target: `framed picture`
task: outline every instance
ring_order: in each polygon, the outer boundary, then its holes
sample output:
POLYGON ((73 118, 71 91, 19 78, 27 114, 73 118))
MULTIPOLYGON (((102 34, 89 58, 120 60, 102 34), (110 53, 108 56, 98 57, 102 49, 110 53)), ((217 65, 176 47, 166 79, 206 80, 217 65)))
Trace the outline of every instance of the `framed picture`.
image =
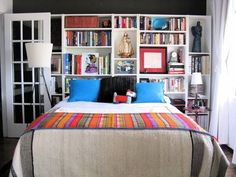
POLYGON ((85 75, 97 75, 98 73, 98 63, 99 53, 82 53, 82 74, 85 75))
POLYGON ((61 60, 61 55, 52 55, 51 64, 51 73, 54 74, 61 74, 61 64, 62 58, 61 60))
POLYGON ((167 48, 165 47, 152 47, 154 48, 148 47, 142 47, 144 48, 140 48, 140 73, 166 73, 167 71, 167 48))
POLYGON ((136 62, 133 60, 117 60, 115 63, 115 74, 135 74, 136 72, 136 62))

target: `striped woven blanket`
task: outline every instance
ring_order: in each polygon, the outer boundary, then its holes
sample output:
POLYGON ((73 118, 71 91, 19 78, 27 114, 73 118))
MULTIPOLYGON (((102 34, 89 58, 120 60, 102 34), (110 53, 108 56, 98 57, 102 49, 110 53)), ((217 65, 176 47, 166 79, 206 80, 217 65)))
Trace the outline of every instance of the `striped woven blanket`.
POLYGON ((182 129, 193 130, 203 132, 205 131, 194 121, 185 115, 181 113, 129 113, 121 114, 113 113, 107 114, 91 113, 73 113, 55 112, 53 113, 46 113, 41 116, 30 124, 26 131, 38 129, 66 129, 70 128, 75 129, 85 128, 94 129, 150 129, 162 129, 166 128, 171 129, 182 129))

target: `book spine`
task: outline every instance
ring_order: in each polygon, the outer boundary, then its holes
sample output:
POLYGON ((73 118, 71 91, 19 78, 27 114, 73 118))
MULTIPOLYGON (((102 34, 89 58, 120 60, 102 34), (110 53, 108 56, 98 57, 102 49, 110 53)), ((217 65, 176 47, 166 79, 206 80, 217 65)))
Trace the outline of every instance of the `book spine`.
POLYGON ((71 74, 71 73, 72 67, 71 69, 72 65, 71 63, 72 61, 72 55, 68 53, 64 54, 64 74, 71 74))
POLYGON ((76 74, 80 75, 81 73, 81 55, 76 55, 75 57, 76 63, 75 67, 76 65, 75 69, 76 68, 75 70, 76 74))

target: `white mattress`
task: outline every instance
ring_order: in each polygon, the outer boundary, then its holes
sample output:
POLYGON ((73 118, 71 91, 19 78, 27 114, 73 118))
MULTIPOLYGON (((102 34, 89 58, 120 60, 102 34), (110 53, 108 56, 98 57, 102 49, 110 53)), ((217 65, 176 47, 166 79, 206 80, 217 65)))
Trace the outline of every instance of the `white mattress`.
POLYGON ((57 110, 54 112, 66 112, 79 113, 77 112, 86 113, 137 113, 152 112, 173 113, 178 113, 180 112, 177 108, 170 104, 166 103, 139 103, 133 104, 135 103, 129 104, 124 103, 120 104, 107 103, 91 102, 81 102, 83 101, 77 102, 67 102, 67 100, 65 100, 60 102, 53 108, 57 110))

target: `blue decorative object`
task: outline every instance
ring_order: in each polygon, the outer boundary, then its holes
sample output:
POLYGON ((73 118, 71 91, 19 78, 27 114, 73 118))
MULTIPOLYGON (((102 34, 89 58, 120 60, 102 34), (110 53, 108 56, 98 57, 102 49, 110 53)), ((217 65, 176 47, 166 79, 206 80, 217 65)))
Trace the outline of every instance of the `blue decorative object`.
POLYGON ((100 88, 100 80, 70 80, 70 95, 68 101, 69 102, 81 101, 85 101, 96 102, 97 100, 100 88))
POLYGON ((154 18, 153 21, 152 25, 154 30, 164 30, 168 29, 168 20, 164 18, 154 18))
POLYGON ((164 97, 164 82, 153 82, 151 83, 137 83, 136 86, 136 101, 133 103, 146 103, 150 102, 163 103, 165 102, 164 97))

